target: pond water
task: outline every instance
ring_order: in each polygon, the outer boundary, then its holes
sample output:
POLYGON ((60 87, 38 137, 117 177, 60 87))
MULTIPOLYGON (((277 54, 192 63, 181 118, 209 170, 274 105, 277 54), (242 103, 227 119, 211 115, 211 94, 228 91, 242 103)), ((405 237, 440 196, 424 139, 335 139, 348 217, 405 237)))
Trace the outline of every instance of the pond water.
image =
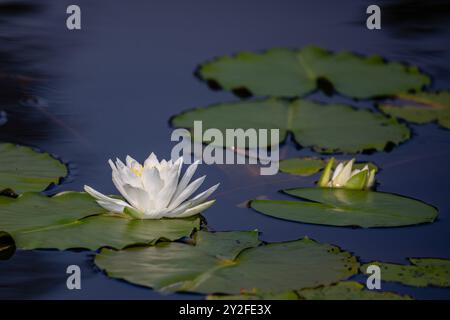
MULTIPOLYGON (((128 154, 142 160, 152 151, 167 159, 174 144, 170 140, 169 117, 181 111, 218 102, 239 100, 230 93, 212 91, 192 74, 198 64, 213 57, 245 50, 258 50, 274 47, 298 47, 313 44, 332 50, 348 49, 363 54, 379 54, 388 59, 404 61, 418 66, 433 77, 432 89, 450 89, 450 7, 443 1, 428 1, 426 5, 415 1, 378 1, 382 11, 382 31, 369 31, 365 26, 365 10, 371 1, 230 0, 226 1, 146 1, 78 0, 82 13, 82 31, 71 32, 65 28, 66 8, 73 0, 0 3, 0 109, 7 112, 7 123, 0 128, 0 140, 33 146, 56 155, 70 166, 70 174, 63 184, 46 192, 51 194, 65 190, 81 190, 85 183, 105 193, 115 193, 107 160, 116 156, 123 158, 128 154)), ((319 241, 335 244, 357 255, 362 262, 377 260, 405 263, 407 257, 450 257, 449 247, 450 241, 450 132, 433 125, 411 125, 415 137, 390 151, 358 156, 358 160, 374 162, 383 169, 378 175, 379 191, 392 192, 420 199, 437 207, 440 214, 436 223, 411 227, 367 230, 309 225, 278 220, 260 214, 244 206, 245 201, 262 195, 279 199, 288 198, 276 191, 291 187, 312 186, 316 177, 303 178, 281 173, 274 176, 259 176, 253 166, 201 166, 199 171, 207 176, 207 185, 221 182, 216 205, 204 213, 210 230, 240 230, 259 229, 262 240, 270 242, 298 239, 306 235, 319 241)), ((93 251, 19 251, 9 260, 0 262, 0 298, 65 299, 155 299, 168 298, 197 299, 203 296, 191 294, 162 295, 151 290, 108 278, 93 265, 93 251), (67 291, 65 270, 69 264, 78 264, 82 270, 82 290, 67 291)), ((450 289, 411 288, 397 284, 383 283, 383 288, 423 299, 450 298, 450 289)), ((280 151, 283 157, 315 154, 307 149, 298 149, 289 139, 280 151)), ((342 97, 333 97, 333 101, 345 101, 361 107, 370 107, 369 101, 352 101, 342 97)), ((312 98, 325 101, 330 99, 317 92, 312 98)), ((364 276, 354 278, 364 281, 364 276)))

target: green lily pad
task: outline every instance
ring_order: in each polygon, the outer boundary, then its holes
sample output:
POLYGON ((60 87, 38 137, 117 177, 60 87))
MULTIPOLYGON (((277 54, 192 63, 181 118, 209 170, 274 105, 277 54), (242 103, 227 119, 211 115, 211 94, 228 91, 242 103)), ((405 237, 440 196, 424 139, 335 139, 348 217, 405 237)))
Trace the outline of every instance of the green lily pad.
MULTIPOLYGON (((279 169, 281 172, 299 175, 302 176, 309 176, 314 174, 324 169, 329 159, 325 159, 310 157, 304 157, 302 158, 293 158, 281 160, 279 169)), ((366 165, 368 165, 369 169, 373 169, 378 170, 377 166, 372 163, 355 163, 353 167, 355 169, 362 169, 366 165)), ((339 161, 335 161, 334 168, 341 162, 346 162, 341 160, 339 161)))
POLYGON ((15 244, 14 240, 8 233, 1 231, 0 232, 0 260, 6 260, 13 256, 15 252, 15 244))
MULTIPOLYGON (((325 153, 340 152, 355 153, 367 150, 384 150, 389 144, 397 144, 406 140, 410 137, 410 131, 404 124, 400 124, 394 119, 366 110, 358 110, 346 105, 325 105, 306 100, 297 100, 290 102, 275 99, 219 104, 204 108, 196 109, 182 113, 172 118, 171 122, 173 126, 192 129, 195 121, 202 121, 203 129, 218 128, 224 135, 227 129, 235 128, 250 129, 279 129, 279 141, 270 141, 271 146, 285 141, 288 132, 293 133, 295 140, 304 147, 311 147, 316 151, 325 153)), ((234 141, 230 144, 214 141, 216 145, 231 147, 234 141)), ((245 149, 246 143, 238 140, 237 147, 245 149)), ((194 134, 194 139, 199 142, 202 138, 194 134)), ((260 141, 260 147, 266 146, 260 141)))
POLYGON ((0 196, 0 229, 4 230, 12 235, 18 248, 24 249, 51 248, 63 250, 70 248, 82 248, 94 250, 106 246, 120 249, 135 244, 153 244, 160 240, 175 240, 189 235, 200 226, 200 219, 196 217, 184 219, 134 220, 121 216, 109 214, 102 208, 86 193, 68 192, 49 197, 34 193, 25 193, 15 199, 4 196, 0 196))
POLYGON ((343 281, 332 285, 309 289, 305 289, 297 291, 298 295, 303 299, 310 300, 411 300, 412 298, 406 295, 401 295, 391 292, 386 292, 375 290, 366 290, 364 285, 353 281, 343 281))
POLYGON ((311 45, 299 50, 277 48, 260 53, 242 52, 234 56, 224 56, 201 65, 198 70, 199 76, 215 87, 219 86, 225 90, 263 96, 295 97, 304 95, 318 88, 324 89, 327 94, 333 87, 337 92, 356 98, 365 98, 389 95, 421 89, 430 83, 430 78, 419 71, 417 67, 394 62, 387 62, 378 56, 363 57, 349 52, 332 53, 320 48, 311 45))
POLYGON ((369 265, 378 265, 381 270, 381 278, 383 281, 394 282, 398 282, 406 285, 418 287, 432 286, 441 287, 450 287, 450 259, 426 258, 409 258, 410 265, 405 265, 375 261, 361 266, 361 272, 365 273, 369 265))
POLYGON ((440 92, 422 92, 415 94, 405 94, 397 96, 400 100, 396 102, 402 102, 402 105, 390 104, 381 104, 380 108, 383 112, 392 116, 406 120, 410 122, 421 124, 435 121, 444 128, 450 129, 450 92, 446 91, 440 92))
POLYGON ((31 148, 7 143, 0 143, 0 192, 11 191, 17 194, 32 191, 38 192, 44 190, 52 183, 57 184, 61 178, 67 176, 67 170, 66 166, 46 153, 41 153, 36 151, 31 148))
POLYGON ((417 200, 393 194, 367 191, 327 188, 297 188, 283 191, 288 194, 309 201, 269 200, 251 200, 250 206, 261 213, 274 217, 299 222, 335 226, 356 226, 365 228, 382 227, 392 227, 412 225, 433 222, 439 214, 434 207, 417 200))
POLYGON ((334 284, 324 286, 320 286, 316 288, 309 288, 296 291, 289 291, 279 294, 275 294, 268 292, 245 293, 238 295, 209 295, 206 299, 213 300, 411 300, 412 298, 406 295, 400 295, 392 292, 388 292, 373 290, 366 290, 362 284, 352 281, 342 281, 334 284))
POLYGON ((359 265, 355 257, 348 253, 328 244, 321 244, 306 238, 296 241, 267 244, 259 244, 256 232, 224 232, 210 233, 201 231, 196 234, 195 245, 174 242, 168 243, 159 243, 151 247, 131 248, 119 251, 104 249, 96 256, 95 263, 111 277, 125 280, 132 283, 149 287, 162 291, 185 291, 209 294, 214 293, 236 294, 244 290, 262 290, 276 293, 294 289, 329 284, 354 275, 359 265))

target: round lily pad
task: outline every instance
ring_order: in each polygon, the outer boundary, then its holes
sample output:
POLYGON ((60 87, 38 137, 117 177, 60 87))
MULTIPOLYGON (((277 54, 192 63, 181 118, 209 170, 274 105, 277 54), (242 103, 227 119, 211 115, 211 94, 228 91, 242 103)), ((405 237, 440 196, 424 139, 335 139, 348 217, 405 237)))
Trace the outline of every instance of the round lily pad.
POLYGON ((187 219, 133 220, 126 217, 109 214, 94 201, 92 197, 84 193, 69 192, 50 197, 35 193, 25 193, 15 199, 0 195, 0 229, 5 230, 13 236, 17 247, 22 249, 53 248, 62 250, 70 248, 81 248, 94 250, 106 246, 120 249, 135 244, 153 244, 160 240, 175 240, 190 235, 194 230, 199 228, 200 220, 197 216, 187 219))
POLYGON ((356 258, 334 246, 316 242, 307 238, 295 241, 267 244, 259 244, 256 232, 224 232, 210 233, 201 231, 196 234, 195 245, 175 242, 157 244, 151 247, 131 248, 119 251, 104 248, 95 258, 96 265, 107 272, 108 276, 163 291, 185 291, 209 294, 216 293, 236 294, 242 291, 261 290, 277 293, 298 288, 311 287, 333 283, 351 276, 356 273, 359 265, 356 258))
POLYGON ((392 104, 381 104, 380 108, 383 112, 392 116, 406 120, 410 122, 421 124, 435 121, 441 126, 447 129, 450 129, 450 91, 443 91, 441 92, 422 92, 415 94, 403 94, 398 96, 399 99, 392 104))
POLYGON ((67 169, 65 165, 48 154, 35 151, 31 148, 7 143, 0 143, 0 192, 11 191, 17 194, 32 191, 43 191, 51 184, 57 184, 61 178, 67 176, 67 169))
MULTIPOLYGON (((317 158, 313 157, 305 157, 301 158, 293 158, 281 160, 279 169, 281 172, 299 175, 302 176, 309 176, 314 174, 324 169, 328 161, 328 159, 317 158)), ((365 165, 368 165, 369 169, 373 169, 378 170, 377 166, 371 163, 355 163, 352 168, 361 170, 365 165)), ((334 162, 333 166, 336 167, 340 162, 344 162, 349 160, 339 160, 334 162)))
MULTIPOLYGON (((288 131, 293 134, 296 142, 305 147, 311 147, 316 151, 326 153, 338 152, 355 153, 367 150, 383 150, 391 144, 398 144, 410 138, 410 131, 404 124, 400 124, 394 119, 366 110, 358 110, 346 105, 334 104, 327 105, 305 100, 295 100, 291 102, 275 99, 219 104, 204 108, 200 108, 182 113, 172 118, 171 122, 174 127, 180 127, 192 129, 195 121, 202 121, 203 130, 210 128, 217 128, 225 135, 227 129, 239 128, 244 130, 251 129, 279 129, 279 141, 268 141, 272 146, 285 141, 288 131)), ((235 141, 230 144, 226 141, 222 142, 213 141, 218 145, 232 147, 235 141)), ((237 140, 237 147, 242 148, 248 147, 245 141, 237 140)), ((194 131, 194 140, 202 141, 200 136, 196 136, 194 131)), ((264 141, 259 141, 259 147, 265 147, 264 141)))
POLYGON ((428 258, 409 258, 410 265, 406 265, 382 262, 372 262, 361 266, 361 272, 365 273, 369 265, 376 265, 380 267, 381 271, 381 277, 382 281, 394 282, 398 282, 406 285, 418 287, 432 286, 441 287, 450 287, 450 259, 428 258))
POLYGON ((295 50, 280 48, 273 49, 260 53, 242 52, 234 56, 224 56, 203 64, 198 69, 199 76, 213 87, 219 87, 243 95, 250 95, 292 97, 304 95, 318 88, 330 93, 333 89, 342 94, 357 98, 391 95, 414 90, 418 91, 430 83, 430 78, 419 71, 417 67, 394 62, 387 62, 378 56, 363 57, 346 51, 333 53, 311 45, 299 50, 295 50))
POLYGON ((368 228, 379 227, 392 227, 412 225, 433 222, 439 214, 435 208, 427 204, 417 200, 393 194, 378 192, 330 188, 297 188, 283 191, 288 194, 308 201, 270 200, 252 200, 250 206, 259 212, 274 217, 299 222, 335 226, 348 226, 368 228))

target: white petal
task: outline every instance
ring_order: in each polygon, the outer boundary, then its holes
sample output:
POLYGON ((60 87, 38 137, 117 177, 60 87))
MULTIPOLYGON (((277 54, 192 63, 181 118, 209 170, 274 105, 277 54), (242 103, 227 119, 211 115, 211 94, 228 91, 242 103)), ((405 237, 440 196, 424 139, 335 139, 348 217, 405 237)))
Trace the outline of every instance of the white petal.
POLYGON ((160 209, 167 208, 175 193, 177 189, 178 181, 178 175, 179 171, 178 168, 174 166, 170 168, 169 167, 163 179, 164 181, 164 186, 161 191, 160 191, 156 200, 156 208, 160 209))
POLYGON ((174 195, 173 194, 173 199, 176 199, 185 189, 187 187, 197 168, 199 163, 198 159, 197 161, 196 161, 188 167, 184 175, 180 181, 177 187, 177 189, 174 195))
POLYGON ((342 162, 340 162, 337 166, 335 170, 334 171, 333 175, 331 179, 331 181, 334 181, 339 174, 342 170, 343 166, 344 166, 342 162))
POLYGON ((191 200, 187 201, 182 204, 177 208, 171 204, 169 207, 169 210, 174 210, 179 208, 183 205, 183 208, 189 208, 197 205, 207 200, 208 197, 219 187, 220 183, 213 186, 192 198, 191 200))
POLYGON ((145 167, 142 174, 143 185, 148 194, 153 197, 154 199, 161 190, 164 184, 159 174, 159 171, 154 167, 145 167))
POLYGON ((138 164, 140 165, 139 162, 138 162, 133 158, 131 156, 127 155, 126 158, 126 163, 127 167, 131 169, 134 166, 138 164))
POLYGON ((182 218, 192 216, 197 214, 207 209, 212 206, 215 202, 217 200, 211 200, 207 202, 206 202, 194 207, 187 210, 177 215, 176 218, 182 218))
POLYGON ((172 199, 174 199, 170 204, 171 208, 175 208, 190 197, 201 185, 204 181, 206 176, 202 176, 194 181, 190 184, 182 191, 178 197, 174 198, 172 199))
MULTIPOLYGON (((120 209, 114 210, 114 212, 122 212, 124 207, 129 206, 125 201, 119 199, 115 199, 107 196, 101 193, 86 185, 85 184, 84 189, 85 191, 98 201, 97 202, 101 201, 103 203, 108 203, 111 207, 113 206, 116 208, 122 208, 120 209)), ((106 210, 106 207, 102 205, 102 208, 103 206, 106 210)))
POLYGON ((333 181, 335 186, 344 186, 346 182, 347 182, 351 175, 353 163, 354 163, 354 159, 348 161, 346 165, 342 168, 341 172, 337 175, 335 180, 333 181))
POLYGON ((138 188, 132 186, 128 184, 127 184, 123 187, 127 195, 127 198, 132 205, 140 211, 144 212, 148 210, 150 210, 154 208, 154 204, 145 190, 138 188))
POLYGON ((123 211, 126 206, 123 206, 115 204, 115 203, 98 200, 96 202, 102 207, 107 210, 114 213, 123 213, 123 211))
POLYGON ((166 216, 166 215, 168 211, 167 209, 157 210, 159 209, 151 209, 153 210, 148 210, 144 212, 143 220, 144 219, 160 219, 166 216))
POLYGON ((145 167, 151 168, 159 165, 159 162, 155 154, 152 152, 149 157, 145 160, 144 164, 144 168, 145 167))

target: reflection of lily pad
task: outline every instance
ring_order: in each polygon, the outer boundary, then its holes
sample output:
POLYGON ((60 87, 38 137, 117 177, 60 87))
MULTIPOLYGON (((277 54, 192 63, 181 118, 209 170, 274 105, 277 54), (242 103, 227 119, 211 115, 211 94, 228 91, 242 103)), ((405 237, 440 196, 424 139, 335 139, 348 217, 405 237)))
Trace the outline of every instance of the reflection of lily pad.
POLYGON ((318 86, 326 91, 330 90, 330 85, 337 91, 343 94, 357 98, 365 98, 407 92, 411 90, 419 90, 430 83, 430 78, 420 72, 416 67, 393 62, 388 63, 378 56, 362 57, 349 52, 331 53, 315 46, 309 46, 300 50, 280 49, 272 49, 262 53, 242 52, 233 57, 225 56, 199 66, 199 76, 211 84, 218 85, 226 90, 238 92, 249 92, 255 95, 268 96, 280 96, 287 97, 300 96, 315 90, 318 86))
POLYGON ((411 265, 404 265, 391 263, 377 262, 372 262, 361 266, 361 270, 364 274, 369 265, 378 265, 381 270, 381 280, 386 281, 399 282, 406 285, 420 287, 430 286, 445 287, 450 287, 450 259, 426 258, 409 258, 411 265))
POLYGON ((307 238, 295 241, 269 244, 259 244, 256 232, 221 232, 215 233, 197 232, 195 245, 172 242, 168 243, 160 243, 155 246, 134 248, 119 251, 104 249, 96 256, 95 263, 111 277, 123 279, 132 283, 167 291, 186 291, 204 293, 219 293, 236 294, 244 290, 262 290, 276 293, 294 289, 329 284, 347 278, 355 274, 359 265, 355 257, 348 253, 328 244, 321 244, 307 238))
MULTIPOLYGON (((325 168, 325 167, 329 159, 325 159, 310 157, 305 157, 303 158, 292 158, 280 161, 280 171, 282 172, 304 176, 309 176, 314 174, 325 168)), ((367 164, 369 167, 369 169, 373 169, 378 170, 378 169, 374 164, 370 163, 355 163, 353 166, 354 169, 361 169, 367 164)), ((334 162, 334 167, 344 161, 340 160, 334 162)))
POLYGON ((446 91, 436 93, 428 92, 421 92, 413 95, 411 94, 407 94, 399 95, 400 101, 403 105, 389 104, 384 104, 380 105, 380 109, 384 112, 395 117, 403 119, 415 123, 421 124, 435 121, 445 128, 450 129, 450 92, 446 91))
MULTIPOLYGON (((282 100, 270 99, 267 100, 220 104, 205 108, 195 109, 178 115, 171 119, 172 125, 176 127, 193 128, 194 121, 202 121, 203 129, 216 128, 224 133, 226 129, 234 128, 251 129, 280 129, 280 141, 272 141, 272 145, 284 141, 288 132, 292 132, 296 141, 304 147, 312 147, 317 151, 328 153, 336 151, 354 153, 366 150, 384 150, 390 143, 397 144, 406 140, 410 137, 410 131, 406 126, 382 115, 365 110, 357 110, 347 105, 325 105, 305 100, 296 100, 290 103, 282 100)), ((238 141, 238 147, 243 148, 247 146, 238 141)), ((220 145, 226 145, 226 143, 219 143, 215 142, 220 145)), ((195 137, 198 141, 201 137, 195 137)))
POLYGON ((438 214, 435 208, 420 201, 388 193, 330 188, 301 188, 284 190, 287 194, 310 201, 266 200, 251 200, 251 207, 264 214, 274 217, 298 222, 336 226, 357 226, 365 228, 378 227, 392 227, 434 222, 438 214))
POLYGON ((49 154, 37 152, 30 148, 7 143, 0 143, 0 192, 9 189, 16 193, 20 193, 30 191, 41 191, 45 189, 52 183, 58 183, 61 177, 67 176, 67 169, 61 162, 51 157, 49 154))
POLYGON ((48 197, 32 193, 26 193, 15 199, 7 197, 0 197, 0 229, 7 231, 14 237, 17 247, 23 249, 48 248, 64 249, 71 248, 85 248, 94 250, 104 246, 120 248, 135 244, 152 244, 161 239, 174 240, 190 235, 193 230, 199 228, 199 218, 180 219, 144 220, 130 220, 124 217, 108 215, 106 211, 97 205, 89 195, 82 193, 71 192, 48 197))
POLYGON ((386 292, 366 290, 364 286, 358 282, 348 281, 342 281, 332 285, 320 286, 316 288, 311 288, 294 291, 288 291, 280 294, 266 293, 245 293, 238 295, 221 295, 223 296, 214 295, 208 296, 208 299, 215 300, 225 299, 226 300, 279 300, 410 300, 412 297, 399 295, 391 292, 386 292))
POLYGON ((6 260, 8 259, 14 254, 15 250, 15 244, 14 240, 8 233, 1 231, 0 232, 0 260, 6 260))

